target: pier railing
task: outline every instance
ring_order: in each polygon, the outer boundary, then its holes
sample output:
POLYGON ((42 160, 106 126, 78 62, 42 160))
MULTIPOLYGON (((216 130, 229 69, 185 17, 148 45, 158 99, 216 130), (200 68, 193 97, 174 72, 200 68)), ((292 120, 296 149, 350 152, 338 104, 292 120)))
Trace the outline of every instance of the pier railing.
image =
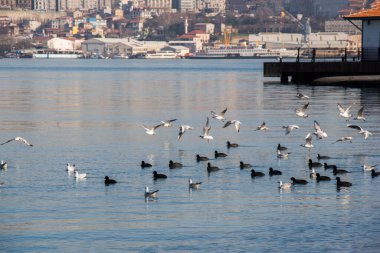
POLYGON ((349 50, 346 48, 318 48, 298 49, 298 54, 296 60, 298 62, 314 62, 316 61, 320 62, 329 61, 327 62, 335 61, 339 61, 343 62, 350 61, 380 61, 380 48, 373 47, 371 48, 364 48, 356 50, 349 50))

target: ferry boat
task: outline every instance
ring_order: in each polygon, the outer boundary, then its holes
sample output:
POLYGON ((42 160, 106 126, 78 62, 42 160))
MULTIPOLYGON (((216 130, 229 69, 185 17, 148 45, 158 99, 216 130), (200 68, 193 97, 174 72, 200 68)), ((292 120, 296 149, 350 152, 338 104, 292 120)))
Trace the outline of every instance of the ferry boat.
POLYGON ((246 59, 267 58, 293 57, 297 57, 297 50, 287 50, 285 49, 271 50, 260 47, 229 47, 225 48, 208 48, 204 50, 197 52, 193 55, 188 57, 190 59, 246 59))
POLYGON ((147 59, 174 59, 179 58, 178 54, 174 52, 168 51, 158 51, 160 52, 149 53, 145 54, 144 58, 147 59))
POLYGON ((38 50, 33 53, 33 58, 40 59, 77 59, 84 58, 84 55, 82 51, 78 50, 72 50, 58 51, 54 50, 52 51, 38 50))

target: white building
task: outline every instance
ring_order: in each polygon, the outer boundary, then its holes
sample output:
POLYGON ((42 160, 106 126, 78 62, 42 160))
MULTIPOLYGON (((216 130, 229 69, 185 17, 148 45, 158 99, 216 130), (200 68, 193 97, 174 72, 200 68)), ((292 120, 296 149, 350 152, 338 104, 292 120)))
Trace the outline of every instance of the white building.
POLYGON ((77 50, 81 48, 81 42, 82 41, 71 38, 54 38, 47 41, 47 45, 49 49, 53 49, 59 51, 66 51, 77 50))

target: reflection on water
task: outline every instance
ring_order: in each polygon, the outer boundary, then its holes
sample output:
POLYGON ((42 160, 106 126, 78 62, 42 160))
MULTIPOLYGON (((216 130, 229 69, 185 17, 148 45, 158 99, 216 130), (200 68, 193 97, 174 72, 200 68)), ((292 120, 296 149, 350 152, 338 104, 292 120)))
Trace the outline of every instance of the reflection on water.
MULTIPOLYGON (((373 89, 347 89, 340 87, 318 87, 264 84, 262 76, 262 62, 257 60, 201 61, 64 61, 44 60, 38 61, 2 60, 0 64, 0 106, 1 126, 0 139, 6 140, 20 135, 31 141, 35 147, 29 148, 15 142, 0 146, 0 159, 8 161, 8 171, 0 171, 0 220, 2 249, 6 251, 50 251, 67 252, 80 250, 92 252, 108 251, 111 244, 113 251, 190 251, 279 251, 373 251, 377 249, 376 240, 380 235, 377 211, 380 206, 378 180, 361 170, 364 163, 379 164, 380 91, 373 89), (309 177, 308 158, 316 160, 316 153, 332 156, 329 162, 349 171, 342 179, 354 183, 351 188, 337 191, 335 180, 318 184, 309 177), (352 114, 364 105, 367 121, 351 121, 374 133, 368 140, 346 126, 347 122, 338 116, 337 103, 347 106, 353 104, 352 114), (241 133, 229 128, 223 129, 223 123, 210 118, 211 132, 215 139, 209 143, 198 137, 203 133, 203 125, 211 110, 219 112, 228 106, 226 118, 241 120, 241 133), (301 146, 308 132, 314 132, 313 120, 318 121, 330 137, 322 140, 313 139, 314 148, 309 152, 301 146), (255 170, 267 173, 269 167, 281 170, 283 175, 251 179, 250 170, 240 170, 239 161, 253 164, 255 170), (220 167, 220 171, 207 174, 207 162, 196 162, 195 154, 213 157, 215 150, 227 153, 229 157, 210 160, 211 164, 220 167), (306 102, 295 97, 297 91, 310 96, 309 117, 305 119, 296 116, 294 110, 306 102), (148 136, 141 124, 156 124, 171 118, 178 118, 171 128, 158 128, 156 135, 148 136), (295 187, 288 191, 278 189, 278 181, 289 182, 291 177, 308 179, 308 185, 295 187), (75 163, 80 173, 89 173, 86 181, 78 181, 65 170, 67 162, 75 163), (144 202, 144 186, 159 190, 159 197, 154 201, 144 202), (279 143, 289 147, 289 159, 277 159, 276 147, 279 143), (181 123, 195 127, 178 140, 178 128, 181 123), (301 128, 285 136, 282 125, 298 124, 301 128), (189 190, 188 178, 203 182, 200 190, 189 190), (169 179, 153 182, 152 170, 167 174, 169 179), (117 180, 118 184, 108 187, 103 186, 105 174, 117 180), (172 170, 168 168, 169 159, 183 163, 184 168, 172 170), (331 143, 343 136, 354 136, 353 143, 331 143), (269 127, 269 131, 254 131, 264 120, 269 127), (140 169, 141 160, 154 164, 152 168, 140 169), (227 149, 226 140, 239 144, 239 148, 227 149)), ((316 171, 335 179, 331 171, 320 168, 316 171)))

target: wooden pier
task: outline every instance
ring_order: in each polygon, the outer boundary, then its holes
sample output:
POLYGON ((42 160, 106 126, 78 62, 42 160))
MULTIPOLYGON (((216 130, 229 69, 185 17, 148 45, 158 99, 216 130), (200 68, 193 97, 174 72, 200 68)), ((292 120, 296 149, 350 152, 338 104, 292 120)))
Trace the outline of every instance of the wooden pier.
POLYGON ((371 83, 372 86, 375 83, 380 85, 380 61, 354 61, 328 62, 301 62, 264 62, 264 77, 280 77, 281 83, 286 84, 290 81, 291 83, 302 84, 320 85, 322 84, 327 85, 329 84, 334 85, 346 84, 351 85, 355 85, 361 82, 371 83))

